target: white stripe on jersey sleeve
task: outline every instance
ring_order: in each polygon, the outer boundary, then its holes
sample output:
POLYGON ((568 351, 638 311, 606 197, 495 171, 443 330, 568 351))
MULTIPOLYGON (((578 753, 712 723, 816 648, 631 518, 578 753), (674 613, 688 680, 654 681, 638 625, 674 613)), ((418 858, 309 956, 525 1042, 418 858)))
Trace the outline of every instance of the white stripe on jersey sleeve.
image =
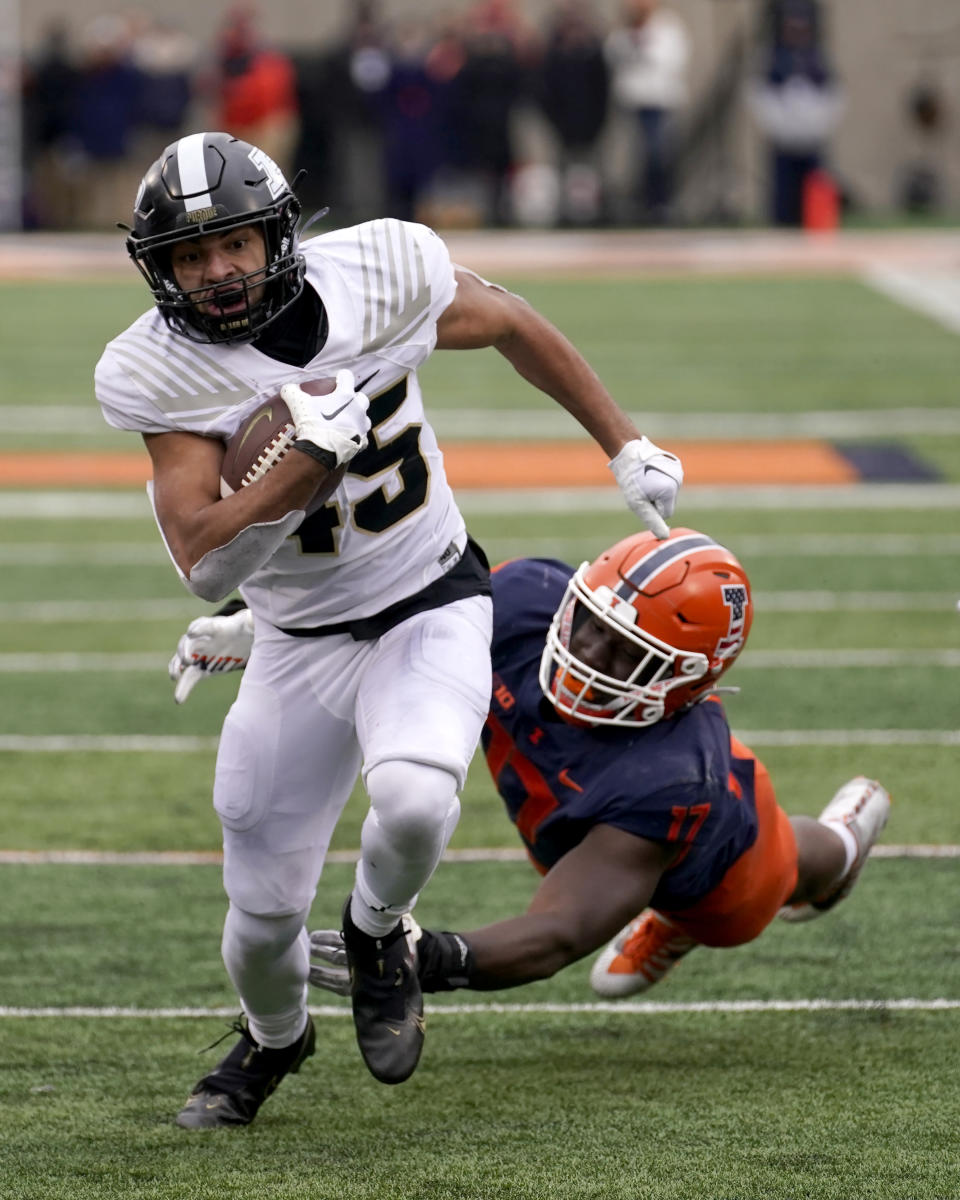
MULTIPOLYGON (((131 334, 121 339, 113 346, 119 357, 131 365, 155 374, 166 395, 175 401, 195 398, 201 394, 236 398, 237 393, 250 391, 246 382, 203 353, 191 347, 179 346, 169 341, 160 346, 147 334, 131 334)), ((173 403, 170 411, 177 411, 178 405, 173 403)))
POLYGON ((362 335, 363 352, 371 352, 413 335, 431 316, 435 319, 452 298, 454 289, 452 270, 446 248, 433 232, 424 227, 386 218, 359 227, 359 239, 364 310, 362 335), (428 238, 440 252, 427 269, 424 256, 428 238), (442 306, 433 311, 434 300, 445 296, 442 306))

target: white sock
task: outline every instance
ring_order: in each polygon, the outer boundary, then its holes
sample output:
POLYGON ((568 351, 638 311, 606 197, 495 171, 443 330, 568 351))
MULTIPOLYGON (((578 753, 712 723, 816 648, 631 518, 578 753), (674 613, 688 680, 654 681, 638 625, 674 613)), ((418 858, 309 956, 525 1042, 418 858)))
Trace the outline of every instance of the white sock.
POLYGON ((845 861, 842 870, 837 876, 838 880, 843 879, 849 872, 857 856, 859 849, 855 836, 846 824, 841 821, 833 820, 828 820, 820 822, 839 836, 843 844, 845 853, 845 861))
POLYGON ((272 918, 256 916, 230 905, 224 927, 221 950, 226 969, 239 995, 251 1034, 262 1047, 278 1049, 291 1045, 303 1035, 307 1020, 307 976, 309 968, 309 941, 304 925, 307 913, 272 918))

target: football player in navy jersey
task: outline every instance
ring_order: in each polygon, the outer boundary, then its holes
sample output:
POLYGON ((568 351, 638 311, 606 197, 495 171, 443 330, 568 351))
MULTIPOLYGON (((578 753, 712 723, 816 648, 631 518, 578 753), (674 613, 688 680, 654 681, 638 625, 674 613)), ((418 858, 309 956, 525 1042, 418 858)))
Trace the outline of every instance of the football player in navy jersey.
MULTIPOLYGON (((493 689, 482 742, 492 778, 535 866, 544 877, 526 913, 467 933, 421 931, 409 917, 406 923, 423 990, 498 989, 540 980, 607 944, 592 968, 591 984, 605 998, 645 991, 696 945, 733 946, 755 939, 778 913, 789 921, 815 918, 849 894, 889 813, 890 797, 877 782, 858 776, 842 786, 818 818, 788 817, 778 805, 766 768, 730 732, 716 685, 744 647, 752 622, 752 597, 746 572, 731 553, 705 534, 676 527, 665 542, 643 532, 627 538, 576 571, 555 560, 517 559, 494 570, 493 689)), ((312 934, 313 982, 334 991, 345 991, 345 961, 338 930, 312 934)))

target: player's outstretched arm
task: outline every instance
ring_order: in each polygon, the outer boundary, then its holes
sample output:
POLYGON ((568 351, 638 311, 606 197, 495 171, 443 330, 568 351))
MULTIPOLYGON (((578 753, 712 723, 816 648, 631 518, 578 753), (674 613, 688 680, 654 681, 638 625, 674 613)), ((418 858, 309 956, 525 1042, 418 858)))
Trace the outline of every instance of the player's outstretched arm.
POLYGON ((438 322, 438 349, 496 348, 527 381, 556 400, 589 432, 609 456, 610 466, 631 510, 660 538, 669 536, 664 519, 673 513, 684 472, 678 458, 641 436, 635 425, 612 398, 593 369, 573 345, 554 325, 519 297, 462 268, 456 268, 457 294, 438 322))
MULTIPOLYGON (((546 978, 602 946, 646 906, 672 853, 658 844, 608 826, 597 826, 547 874, 526 913, 464 934, 421 929, 407 916, 407 936, 415 943, 420 981, 424 993, 467 987, 478 991, 503 989, 546 978)), ((311 984, 339 994, 350 992, 345 955, 338 930, 321 930, 311 933, 311 984)))
POLYGON ((485 990, 508 987, 547 978, 604 945, 649 902, 672 852, 659 844, 607 825, 597 825, 546 874, 525 914, 464 934, 471 956, 470 988, 485 990))

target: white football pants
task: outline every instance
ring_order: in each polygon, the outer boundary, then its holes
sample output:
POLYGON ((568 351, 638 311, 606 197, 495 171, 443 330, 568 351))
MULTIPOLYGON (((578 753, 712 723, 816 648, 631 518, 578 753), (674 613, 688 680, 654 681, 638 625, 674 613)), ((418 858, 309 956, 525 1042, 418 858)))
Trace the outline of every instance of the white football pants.
POLYGON ((224 962, 244 1005, 253 1035, 265 1045, 286 1046, 302 1032, 309 960, 303 931, 333 831, 360 770, 372 802, 363 830, 357 887, 366 905, 399 913, 408 909, 434 869, 454 829, 459 809, 458 798, 488 710, 491 684, 490 647, 492 608, 490 598, 477 596, 410 617, 376 641, 356 642, 348 634, 296 640, 258 621, 253 651, 221 734, 213 801, 223 828, 225 890, 230 901, 223 942, 224 962))

